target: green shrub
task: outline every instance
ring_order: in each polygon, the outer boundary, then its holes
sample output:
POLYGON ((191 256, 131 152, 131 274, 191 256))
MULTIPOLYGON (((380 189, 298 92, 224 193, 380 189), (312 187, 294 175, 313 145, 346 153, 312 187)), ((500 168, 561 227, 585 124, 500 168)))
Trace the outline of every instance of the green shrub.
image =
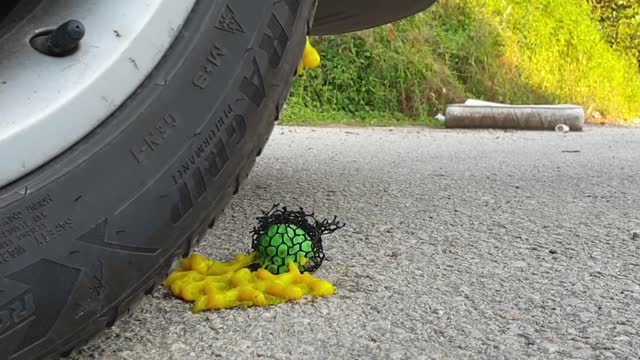
POLYGON ((284 118, 285 122, 362 122, 366 124, 408 123, 433 124, 433 115, 444 111, 446 104, 472 97, 486 100, 513 103, 578 103, 611 119, 640 117, 640 75, 632 58, 610 47, 598 27, 598 21, 593 18, 589 4, 582 0, 540 0, 533 2, 522 0, 442 0, 429 11, 391 25, 349 35, 315 38, 314 44, 322 54, 323 64, 320 69, 309 71, 295 81, 284 118))
POLYGON ((600 22, 602 30, 610 44, 635 58, 640 68, 640 3, 636 0, 588 0, 594 11, 595 15, 600 22))

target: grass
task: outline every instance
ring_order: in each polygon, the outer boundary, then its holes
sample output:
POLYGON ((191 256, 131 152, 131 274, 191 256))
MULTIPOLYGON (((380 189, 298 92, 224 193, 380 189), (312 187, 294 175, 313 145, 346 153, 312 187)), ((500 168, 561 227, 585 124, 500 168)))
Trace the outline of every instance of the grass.
POLYGON ((432 117, 416 118, 412 118, 400 113, 378 112, 362 112, 350 113, 343 111, 328 110, 322 111, 318 111, 302 106, 294 106, 291 108, 286 108, 280 120, 282 124, 297 126, 303 125, 308 126, 341 125, 350 126, 373 126, 386 127, 393 126, 397 127, 406 126, 412 126, 443 127, 443 124, 432 117))
POLYGON ((584 106, 590 118, 615 120, 640 118, 640 76, 635 59, 610 47, 601 33, 588 5, 584 0, 541 0, 534 2, 519 0, 443 0, 426 12, 400 22, 359 33, 314 39, 314 43, 324 57, 321 69, 309 71, 295 80, 287 108, 283 115, 283 123, 294 124, 402 125, 439 126, 433 118, 439 112, 444 113, 447 104, 471 98, 518 104, 573 103, 584 106))

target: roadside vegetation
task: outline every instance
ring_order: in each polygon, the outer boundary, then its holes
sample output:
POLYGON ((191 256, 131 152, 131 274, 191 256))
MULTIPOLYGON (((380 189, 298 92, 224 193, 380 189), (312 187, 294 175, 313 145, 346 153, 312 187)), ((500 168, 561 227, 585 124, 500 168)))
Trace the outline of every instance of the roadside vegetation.
POLYGON ((592 122, 619 121, 640 118, 640 3, 634 0, 525 0, 442 0, 428 11, 397 23, 348 35, 315 38, 313 42, 322 55, 323 63, 320 69, 308 71, 296 80, 282 122, 290 124, 314 124, 341 123, 353 125, 396 125, 403 124, 438 125, 433 116, 444 112, 447 103, 462 102, 468 98, 517 104, 572 103, 584 106, 592 122))

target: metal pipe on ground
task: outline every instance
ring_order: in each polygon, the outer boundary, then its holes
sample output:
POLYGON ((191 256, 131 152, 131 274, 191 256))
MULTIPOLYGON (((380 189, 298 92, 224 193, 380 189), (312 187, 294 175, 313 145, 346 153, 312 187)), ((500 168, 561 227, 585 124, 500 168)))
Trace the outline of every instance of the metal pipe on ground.
POLYGON ((563 124, 569 127, 571 131, 579 131, 583 130, 585 119, 585 113, 583 107, 572 105, 508 105, 474 100, 470 100, 463 104, 456 104, 448 106, 445 117, 445 127, 450 128, 484 128, 530 130, 555 130, 557 126, 563 124))

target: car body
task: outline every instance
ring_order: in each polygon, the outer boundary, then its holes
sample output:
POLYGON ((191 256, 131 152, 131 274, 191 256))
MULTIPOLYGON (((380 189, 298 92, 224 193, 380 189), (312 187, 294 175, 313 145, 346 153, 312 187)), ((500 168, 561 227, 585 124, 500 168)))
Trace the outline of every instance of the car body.
POLYGON ((316 35, 323 35, 345 33, 369 28, 392 22, 422 11, 434 4, 437 0, 320 0, 317 9, 312 33, 316 35))

